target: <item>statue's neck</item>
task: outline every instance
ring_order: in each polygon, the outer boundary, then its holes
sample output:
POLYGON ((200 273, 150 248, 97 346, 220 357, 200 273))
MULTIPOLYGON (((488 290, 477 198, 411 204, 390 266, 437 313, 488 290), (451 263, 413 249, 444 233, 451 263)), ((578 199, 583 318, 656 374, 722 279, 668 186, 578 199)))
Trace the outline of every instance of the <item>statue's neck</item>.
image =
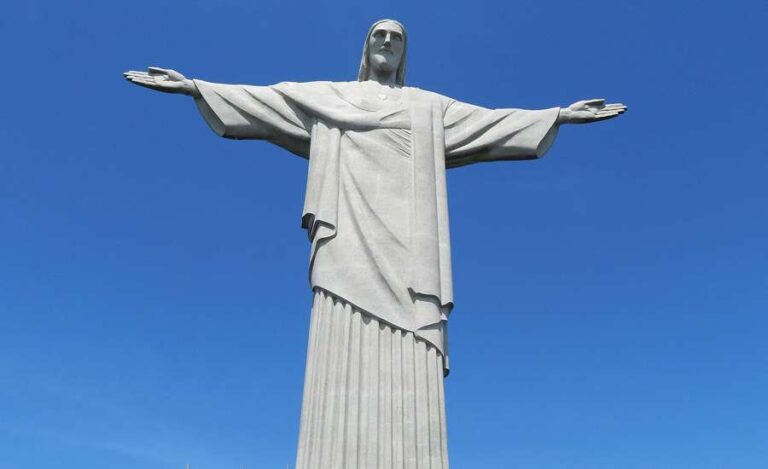
POLYGON ((393 87, 397 86, 396 72, 381 72, 383 71, 372 69, 369 73, 369 80, 377 82, 382 85, 386 86, 393 87))

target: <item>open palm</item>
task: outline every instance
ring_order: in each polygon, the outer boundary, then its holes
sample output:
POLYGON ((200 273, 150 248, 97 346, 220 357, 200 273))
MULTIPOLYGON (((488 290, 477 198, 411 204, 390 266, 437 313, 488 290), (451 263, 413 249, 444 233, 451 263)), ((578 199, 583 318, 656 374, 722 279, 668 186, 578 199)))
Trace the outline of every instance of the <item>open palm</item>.
POLYGON ((600 121, 616 117, 626 112, 627 106, 621 103, 605 104, 605 99, 592 99, 579 101, 572 104, 567 108, 566 119, 567 123, 588 123, 600 121))
POLYGON ((132 83, 155 90, 170 93, 194 94, 195 85, 182 74, 174 70, 155 67, 148 67, 148 72, 134 71, 129 71, 124 73, 125 78, 132 83))

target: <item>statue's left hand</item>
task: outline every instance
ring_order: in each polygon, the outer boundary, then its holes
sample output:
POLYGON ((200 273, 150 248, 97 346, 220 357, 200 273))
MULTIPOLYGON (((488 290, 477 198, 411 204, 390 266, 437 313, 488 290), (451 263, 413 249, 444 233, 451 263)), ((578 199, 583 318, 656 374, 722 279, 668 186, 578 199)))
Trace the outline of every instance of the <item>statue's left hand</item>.
POLYGON ((148 72, 134 71, 129 71, 124 73, 124 77, 129 81, 140 86, 168 93, 175 93, 196 96, 198 91, 193 81, 186 78, 183 74, 171 69, 165 69, 157 67, 148 67, 148 72))
POLYGON ((568 123, 579 124, 596 122, 616 117, 626 112, 627 106, 621 103, 605 104, 605 99, 591 99, 576 102, 572 104, 567 108, 562 108, 558 120, 559 123, 568 123))

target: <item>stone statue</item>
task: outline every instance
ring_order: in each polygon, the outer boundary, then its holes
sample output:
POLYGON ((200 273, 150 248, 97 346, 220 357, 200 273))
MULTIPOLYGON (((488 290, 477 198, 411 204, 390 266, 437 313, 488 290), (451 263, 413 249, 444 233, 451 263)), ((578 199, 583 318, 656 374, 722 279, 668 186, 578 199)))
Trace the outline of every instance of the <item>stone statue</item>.
POLYGON ((443 379, 449 369, 445 326, 453 305, 445 170, 478 162, 534 159, 545 155, 561 124, 588 123, 614 118, 627 110, 623 104, 605 104, 603 99, 581 100, 567 107, 541 110, 487 109, 450 99, 435 93, 405 86, 407 38, 405 27, 395 20, 380 20, 371 27, 365 40, 358 80, 351 82, 280 83, 272 86, 227 85, 188 79, 176 71, 151 66, 147 72, 126 71, 128 81, 155 90, 192 96, 202 116, 217 135, 233 139, 265 139, 310 161, 302 223, 311 241, 310 283, 314 293, 296 468, 301 469, 448 468, 443 379))

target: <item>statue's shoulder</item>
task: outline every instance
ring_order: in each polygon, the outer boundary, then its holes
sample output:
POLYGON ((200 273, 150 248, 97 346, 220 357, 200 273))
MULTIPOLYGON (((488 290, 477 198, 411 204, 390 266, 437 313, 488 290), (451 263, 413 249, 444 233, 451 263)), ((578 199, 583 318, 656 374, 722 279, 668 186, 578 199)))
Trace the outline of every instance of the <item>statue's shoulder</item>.
POLYGON ((275 84, 274 87, 280 90, 316 93, 321 93, 331 91, 344 93, 346 91, 351 91, 359 88, 359 82, 316 81, 302 82, 293 82, 288 81, 275 84))
POLYGON ((338 82, 324 81, 295 82, 291 81, 283 81, 285 82, 280 82, 273 85, 272 86, 280 88, 320 88, 334 85, 338 82))
POLYGON ((454 100, 438 93, 415 87, 403 87, 411 96, 416 98, 423 103, 430 103, 434 106, 438 106, 443 109, 443 113, 454 100))
POLYGON ((424 98, 438 101, 447 103, 453 100, 452 99, 439 93, 415 87, 405 86, 404 89, 408 90, 409 93, 418 95, 424 98))

